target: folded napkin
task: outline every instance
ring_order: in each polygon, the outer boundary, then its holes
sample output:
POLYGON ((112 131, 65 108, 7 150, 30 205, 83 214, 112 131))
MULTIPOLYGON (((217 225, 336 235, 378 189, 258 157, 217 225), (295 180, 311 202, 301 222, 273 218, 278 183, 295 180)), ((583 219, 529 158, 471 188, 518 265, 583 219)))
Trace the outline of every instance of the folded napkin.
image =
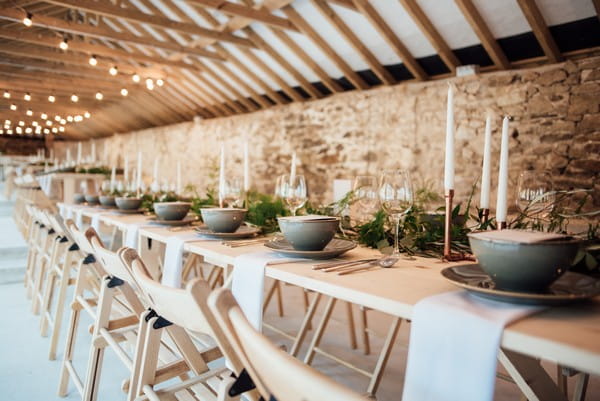
POLYGON ((75 217, 75 223, 79 230, 82 230, 83 228, 83 218, 82 214, 83 212, 83 208, 79 208, 74 211, 75 217))
POLYGON ((520 243, 525 243, 529 244, 549 241, 562 240, 571 238, 570 236, 562 234, 533 231, 517 230, 508 229, 504 230, 485 231, 471 235, 477 238, 489 240, 495 240, 520 243))
POLYGON ((246 317, 255 328, 260 331, 262 326, 262 314, 264 295, 264 273, 267 263, 273 260, 284 258, 284 257, 269 251, 260 251, 262 252, 250 253, 238 256, 235 260, 232 281, 232 292, 246 317))
POLYGON ((162 284, 173 287, 180 288, 182 279, 181 275, 182 271, 183 249, 186 242, 197 241, 199 236, 195 233, 186 233, 184 234, 172 236, 167 239, 163 267, 162 280, 162 284))
POLYGON ((138 233, 140 228, 148 226, 149 228, 153 226, 145 222, 141 222, 139 223, 135 223, 126 225, 124 231, 123 246, 124 246, 138 250, 138 233))
POLYGON ((439 401, 491 401, 493 398, 498 352, 504 327, 511 322, 540 311, 540 307, 518 305, 476 298, 463 291, 456 291, 429 297, 418 302, 413 309, 407 367, 402 401, 434 400, 439 401))

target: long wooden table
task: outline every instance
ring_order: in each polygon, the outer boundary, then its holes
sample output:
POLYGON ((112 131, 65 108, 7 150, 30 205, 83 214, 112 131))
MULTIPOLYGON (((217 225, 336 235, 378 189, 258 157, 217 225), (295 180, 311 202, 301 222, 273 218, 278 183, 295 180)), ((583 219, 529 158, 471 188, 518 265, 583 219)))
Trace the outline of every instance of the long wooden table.
MULTIPOLYGON (((528 399, 567 399, 556 391, 556 386, 539 365, 536 359, 544 359, 572 369, 594 375, 600 375, 600 296, 589 302, 573 306, 553 307, 510 325, 505 329, 501 345, 502 349, 499 358, 528 399)), ((426 297, 458 289, 442 277, 440 271, 451 264, 434 259, 417 257, 414 261, 400 260, 392 269, 377 269, 364 273, 341 276, 310 269, 313 262, 297 262, 266 267, 265 273, 267 277, 314 291, 318 293, 360 305, 404 319, 411 319, 413 306, 426 297)), ((203 240, 199 237, 198 241, 185 243, 184 251, 202 257, 204 261, 231 270, 237 256, 247 253, 265 251, 264 245, 230 248, 217 241, 203 240)), ((166 243, 167 237, 183 233, 158 226, 140 228, 139 236, 166 243)), ((133 220, 134 216, 121 216, 113 214, 104 214, 99 219, 106 224, 121 227, 133 220)), ((375 250, 359 247, 343 256, 348 259, 362 258, 379 254, 375 250)), ((136 216, 138 221, 144 217, 136 216)))

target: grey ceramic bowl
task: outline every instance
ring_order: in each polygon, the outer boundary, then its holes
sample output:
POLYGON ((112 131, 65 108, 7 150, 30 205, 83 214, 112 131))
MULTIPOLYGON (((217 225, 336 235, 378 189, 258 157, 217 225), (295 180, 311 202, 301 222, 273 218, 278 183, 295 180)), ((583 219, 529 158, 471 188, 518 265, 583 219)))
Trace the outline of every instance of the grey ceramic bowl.
POLYGON ((247 211, 246 209, 226 208, 203 208, 201 211, 202 219, 212 232, 225 233, 232 233, 236 231, 242 223, 245 217, 247 211))
POLYGON ((85 202, 85 197, 83 194, 79 193, 75 193, 74 196, 74 200, 73 198, 74 203, 79 204, 85 202))
POLYGON ((90 204, 96 204, 99 202, 99 198, 98 195, 85 195, 85 201, 90 204))
POLYGON ((154 211, 158 218, 162 220, 181 220, 186 217, 189 211, 191 206, 191 202, 157 202, 153 204, 154 211))
POLYGON ((500 289, 517 291, 538 292, 545 289, 571 267, 581 244, 581 240, 565 240, 528 244, 497 240, 481 239, 469 234, 470 245, 481 267, 500 289))
POLYGON ((142 199, 138 198, 117 197, 115 200, 116 205, 119 209, 128 210, 135 210, 139 209, 142 203, 142 199))
POLYGON ((296 220, 285 218, 278 218, 279 227, 285 238, 293 247, 295 250, 304 251, 319 251, 325 248, 333 238, 339 226, 339 218, 335 218, 330 220, 296 220))
POLYGON ((114 196, 106 195, 103 195, 99 196, 99 201, 102 206, 111 207, 109 206, 114 206, 116 205, 114 196))

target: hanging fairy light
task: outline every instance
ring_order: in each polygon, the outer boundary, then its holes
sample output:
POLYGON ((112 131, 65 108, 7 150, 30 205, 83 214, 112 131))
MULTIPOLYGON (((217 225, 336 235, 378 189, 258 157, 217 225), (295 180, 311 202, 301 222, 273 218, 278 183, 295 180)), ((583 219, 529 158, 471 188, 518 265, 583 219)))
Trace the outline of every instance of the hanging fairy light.
POLYGON ((48 120, 47 120, 45 124, 48 126, 52 126, 53 125, 52 121, 48 120))
POLYGON ((26 27, 31 27, 32 25, 32 18, 33 18, 32 14, 28 12, 25 17, 24 17, 22 21, 23 23, 26 27))
POLYGON ((90 118, 91 116, 91 114, 87 111, 85 111, 84 116, 86 118, 90 118))
POLYGON ((35 129, 35 133, 37 134, 41 134, 42 128, 41 126, 37 126, 35 129))
POLYGON ((7 99, 11 97, 11 95, 9 91, 5 90, 3 93, 3 97, 7 99))
POLYGON ((32 127, 33 126, 37 127, 38 126, 38 122, 37 121, 33 121, 32 123, 32 127))
POLYGON ((74 117, 74 121, 77 122, 81 122, 83 120, 83 116, 79 115, 77 115, 74 117))
POLYGON ((54 119, 57 123, 58 122, 61 120, 61 116, 60 115, 56 115, 54 119))
POLYGON ((140 74, 135 73, 134 75, 133 73, 132 79, 135 83, 139 83, 141 79, 139 75, 140 74))
POLYGON ((109 70, 109 74, 113 76, 116 76, 118 72, 118 70, 116 66, 111 66, 109 70))
POLYGON ((128 90, 126 88, 122 88, 120 92, 122 96, 127 96, 128 94, 128 90))
POLYGON ((20 127, 16 127, 15 131, 16 131, 17 134, 21 134, 23 133, 23 129, 20 127))
POLYGON ((29 108, 26 112, 27 117, 28 116, 32 116, 33 115, 33 111, 30 109, 29 108))
POLYGON ((30 101, 31 99, 31 97, 30 93, 25 93, 24 98, 25 101, 30 101))
POLYGON ((97 56, 93 55, 89 58, 89 64, 92 66, 96 66, 98 62, 96 57, 97 56))
POLYGON ((95 98, 98 100, 102 100, 103 98, 103 94, 101 92, 97 92, 95 95, 95 98))
POLYGON ((31 127, 26 127, 25 132, 27 134, 31 134, 33 131, 31 127))
POLYGON ((63 126, 59 126, 61 127, 58 127, 59 132, 65 132, 65 127, 63 126))
POLYGON ((11 104, 10 107, 10 108, 12 111, 16 111, 17 110, 17 106, 15 104, 11 104))
POLYGON ((46 128, 43 130, 44 134, 48 135, 50 132, 51 131, 47 128, 46 128))
POLYGON ((61 119, 60 122, 61 125, 64 125, 68 122, 64 119, 61 119))
POLYGON ((163 80, 159 78, 159 79, 156 80, 156 82, 157 86, 162 87, 164 85, 164 81, 163 80))
POLYGON ((64 51, 65 51, 69 48, 68 41, 66 38, 62 38, 64 39, 59 43, 59 48, 64 51))
POLYGON ((148 90, 153 90, 154 88, 154 81, 152 79, 148 78, 145 82, 148 90))
POLYGON ((69 115, 70 116, 66 116, 68 117, 66 118, 68 122, 73 122, 73 116, 69 115))
POLYGON ((70 99, 71 99, 72 102, 78 102, 79 99, 77 95, 76 94, 72 94, 70 99))
POLYGON ((54 126, 51 130, 51 132, 56 134, 57 132, 58 134, 58 129, 55 127, 54 126))
POLYGON ((48 101, 52 103, 53 103, 57 100, 56 99, 54 95, 49 95, 48 97, 48 101))
POLYGON ((41 113, 40 118, 44 120, 46 120, 48 117, 46 113, 41 113))
POLYGON ((25 122, 23 121, 19 121, 18 125, 22 127, 23 126, 25 125, 25 122))
POLYGON ((0 135, 4 134, 4 130, 2 129, 0 129, 0 135))

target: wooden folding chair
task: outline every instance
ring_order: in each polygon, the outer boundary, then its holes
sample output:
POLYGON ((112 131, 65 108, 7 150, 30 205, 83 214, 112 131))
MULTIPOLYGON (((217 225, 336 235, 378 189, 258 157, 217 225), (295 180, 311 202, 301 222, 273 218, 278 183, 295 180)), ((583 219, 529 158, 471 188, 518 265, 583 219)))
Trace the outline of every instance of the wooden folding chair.
POLYGON ((55 232, 56 236, 48 265, 47 274, 41 307, 41 314, 40 331, 41 335, 45 337, 48 333, 48 328, 52 329, 50 340, 49 359, 54 361, 56 354, 66 302, 68 286, 75 284, 75 277, 72 277, 72 273, 75 269, 77 261, 80 255, 75 244, 67 235, 65 228, 59 221, 56 214, 46 212, 46 217, 50 225, 55 232))
MULTIPOLYGON (((135 384, 135 396, 141 400, 174 399, 175 395, 196 399, 216 399, 216 393, 223 379, 230 376, 231 371, 225 368, 217 368, 209 369, 208 363, 226 356, 234 373, 240 374, 242 370, 241 362, 223 340, 223 336, 207 307, 206 300, 211 290, 209 285, 205 280, 197 279, 190 281, 184 289, 167 287, 155 281, 140 258, 132 251, 124 254, 126 263, 131 267, 136 282, 151 304, 153 308, 144 314, 140 324, 138 340, 136 348, 136 362, 140 376, 135 384), (195 376, 185 381, 158 390, 155 385, 174 366, 158 367, 157 360, 158 345, 163 331, 167 331, 183 358, 184 368, 188 371, 194 372, 195 376), (195 335, 209 335, 219 346, 198 350, 188 333, 195 335)), ((256 399, 251 392, 250 399, 256 399)))
MULTIPOLYGON (((312 368, 304 364, 280 349, 252 327, 246 318, 230 291, 226 289, 219 289, 209 296, 208 305, 221 329, 232 350, 238 355, 260 394, 265 400, 274 399, 281 401, 319 401, 323 400, 334 401, 363 401, 367 399, 339 384, 312 368)), ((222 387, 219 400, 230 400, 228 393, 235 384, 233 379, 227 379, 227 385, 222 387)))

